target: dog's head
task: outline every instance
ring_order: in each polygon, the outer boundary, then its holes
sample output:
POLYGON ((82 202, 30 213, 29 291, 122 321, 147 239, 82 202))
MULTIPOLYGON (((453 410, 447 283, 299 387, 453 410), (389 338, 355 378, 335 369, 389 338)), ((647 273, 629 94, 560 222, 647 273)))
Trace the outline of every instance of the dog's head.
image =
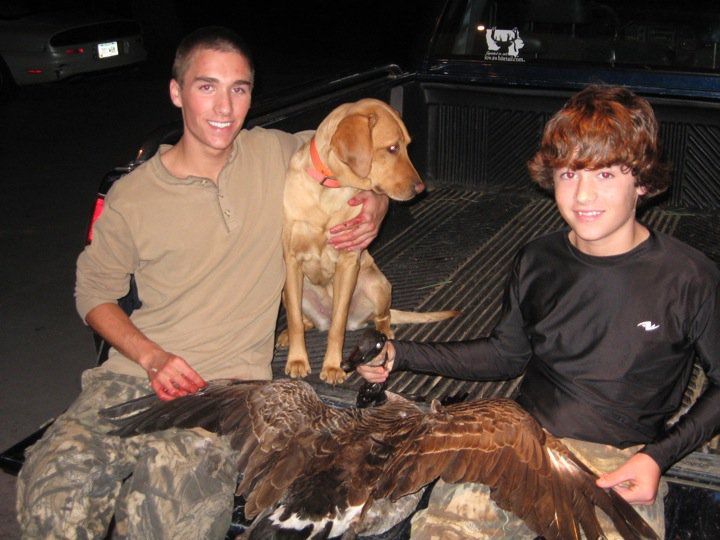
POLYGON ((424 189, 424 185, 409 158, 407 149, 410 139, 407 129, 395 110, 385 103, 375 99, 364 99, 357 102, 342 105, 330 113, 318 128, 315 136, 320 153, 341 184, 382 193, 396 200, 409 200, 424 189))

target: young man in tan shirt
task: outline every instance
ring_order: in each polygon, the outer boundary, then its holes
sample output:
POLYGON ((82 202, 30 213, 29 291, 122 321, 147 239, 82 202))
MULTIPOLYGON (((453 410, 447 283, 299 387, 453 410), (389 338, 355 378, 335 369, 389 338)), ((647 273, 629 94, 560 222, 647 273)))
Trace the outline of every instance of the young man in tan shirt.
MULTIPOLYGON (((219 437, 190 430, 175 430, 123 440, 105 435, 112 427, 98 417, 98 409, 153 391, 166 401, 199 390, 209 378, 270 379, 275 324, 284 278, 281 243, 283 178, 290 158, 311 133, 292 135, 277 130, 241 129, 250 106, 254 72, 250 54, 236 35, 223 28, 205 28, 188 35, 178 47, 170 89, 171 100, 182 111, 184 134, 176 146, 162 146, 156 155, 114 185, 106 199, 106 209, 96 225, 94 240, 78 258, 76 294, 78 311, 85 321, 113 346, 106 364, 83 373, 83 391, 74 404, 51 427, 41 441, 30 449, 18 481, 18 516, 24 536, 50 538, 103 537, 114 514, 116 536, 139 538, 223 538, 230 523, 237 469, 230 446, 219 437), (131 273, 135 278, 142 305, 128 317, 115 302, 127 292, 131 273)), ((358 218, 339 227, 331 241, 338 249, 362 249, 375 237, 387 207, 387 198, 366 193, 352 203, 364 205, 358 218)))

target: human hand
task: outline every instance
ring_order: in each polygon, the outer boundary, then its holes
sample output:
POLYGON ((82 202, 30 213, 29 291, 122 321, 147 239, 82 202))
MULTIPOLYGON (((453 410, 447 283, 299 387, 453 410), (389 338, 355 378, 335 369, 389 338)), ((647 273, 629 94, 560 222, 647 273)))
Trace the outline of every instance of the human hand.
POLYGON ((392 370, 396 353, 393 345, 391 341, 387 341, 379 354, 369 363, 360 365, 356 369, 357 373, 369 382, 374 383, 384 383, 392 370))
POLYGON ((182 357, 161 350, 155 352, 148 358, 139 363, 145 368, 152 387, 159 399, 166 401, 194 393, 208 385, 200 376, 182 357))
POLYGON ((634 455, 618 468, 601 476, 595 483, 602 488, 613 488, 623 499, 631 503, 649 505, 654 503, 657 494, 661 473, 660 468, 653 458, 641 452, 634 455))
POLYGON ((349 251, 366 249, 376 237, 389 206, 388 196, 376 194, 370 191, 361 191, 347 202, 351 206, 362 205, 362 210, 359 215, 352 219, 337 225, 330 229, 331 237, 327 240, 335 249, 349 251))

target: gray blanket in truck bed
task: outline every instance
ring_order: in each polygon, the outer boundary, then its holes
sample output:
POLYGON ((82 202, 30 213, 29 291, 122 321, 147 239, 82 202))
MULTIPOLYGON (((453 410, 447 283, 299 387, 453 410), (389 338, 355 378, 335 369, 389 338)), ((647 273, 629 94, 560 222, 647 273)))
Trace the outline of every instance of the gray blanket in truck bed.
MULTIPOLYGON (((499 315, 503 290, 511 262, 519 247, 533 238, 560 229, 564 225, 551 197, 538 192, 521 195, 514 193, 491 193, 440 187, 412 204, 393 205, 382 233, 371 250, 376 261, 393 286, 393 308, 421 311, 456 309, 463 313, 457 318, 437 323, 396 327, 396 338, 424 341, 444 341, 466 339, 488 335, 499 315)), ((403 372, 391 375, 389 390, 426 402, 446 396, 467 394, 469 398, 513 396, 520 379, 497 382, 473 382, 403 372)), ((674 235, 703 251, 715 261, 720 263, 720 219, 711 214, 699 214, 653 207, 640 213, 640 219, 654 229, 674 235)), ((318 376, 326 342, 326 333, 312 330, 305 334, 313 372, 308 379, 320 393, 341 402, 353 403, 360 378, 353 374, 343 385, 332 387, 320 381, 318 376)), ((719 453, 717 436, 702 452, 716 455, 702 455, 697 452, 673 473, 683 477, 687 469, 694 479, 698 472, 710 468, 707 482, 717 485, 719 473, 714 464, 719 453)), ((698 367, 695 372, 686 396, 685 406, 690 404, 704 382, 704 375, 698 367)), ((277 350, 273 362, 274 377, 283 377, 287 350, 277 350)), ((347 332, 345 354, 349 354, 360 332, 347 332)), ((283 313, 277 322, 280 330, 286 325, 283 313)))

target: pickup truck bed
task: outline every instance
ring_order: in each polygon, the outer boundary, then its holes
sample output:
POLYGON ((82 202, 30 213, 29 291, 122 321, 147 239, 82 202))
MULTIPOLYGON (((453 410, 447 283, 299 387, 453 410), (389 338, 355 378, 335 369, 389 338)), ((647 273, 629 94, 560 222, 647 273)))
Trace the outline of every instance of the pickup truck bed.
MULTIPOLYGON (((414 140, 410 146, 411 157, 430 189, 411 203, 393 203, 381 234, 370 251, 393 286, 394 308, 420 310, 459 309, 464 315, 441 323, 397 328, 396 338, 446 341, 484 336, 491 330, 499 314, 501 297, 509 266, 519 247, 533 238, 564 227, 551 196, 531 182, 525 164, 536 151, 545 121, 566 101, 573 91, 511 88, 472 84, 459 79, 449 82, 447 72, 435 77, 429 67, 424 75, 388 72, 387 79, 373 78, 325 100, 319 108, 257 117, 259 123, 292 131, 307 127, 307 118, 319 118, 338 103, 368 96, 384 99, 400 110, 414 140)), ((720 176, 716 167, 720 159, 720 103, 645 94, 657 113, 664 159, 671 164, 673 183, 667 193, 653 199, 639 211, 639 219, 654 229, 676 236, 720 264, 720 176)), ((468 393, 470 397, 512 396, 519 381, 475 383, 405 374, 392 377, 390 389, 432 400, 445 392, 468 393)), ((675 476, 720 489, 718 437, 672 470, 675 476)), ((324 334, 310 331, 307 338, 310 355, 314 360, 312 378, 321 393, 345 395, 349 390, 328 387, 317 378, 324 349, 324 334)), ((686 395, 685 407, 691 403, 704 384, 704 374, 697 369, 686 395)), ((284 375, 284 352, 279 350, 272 364, 275 376, 284 375)), ((344 386, 354 388, 359 381, 351 378, 344 386)), ((356 337, 348 333, 346 347, 353 343, 356 337)), ((281 315, 277 328, 285 326, 281 315)))

